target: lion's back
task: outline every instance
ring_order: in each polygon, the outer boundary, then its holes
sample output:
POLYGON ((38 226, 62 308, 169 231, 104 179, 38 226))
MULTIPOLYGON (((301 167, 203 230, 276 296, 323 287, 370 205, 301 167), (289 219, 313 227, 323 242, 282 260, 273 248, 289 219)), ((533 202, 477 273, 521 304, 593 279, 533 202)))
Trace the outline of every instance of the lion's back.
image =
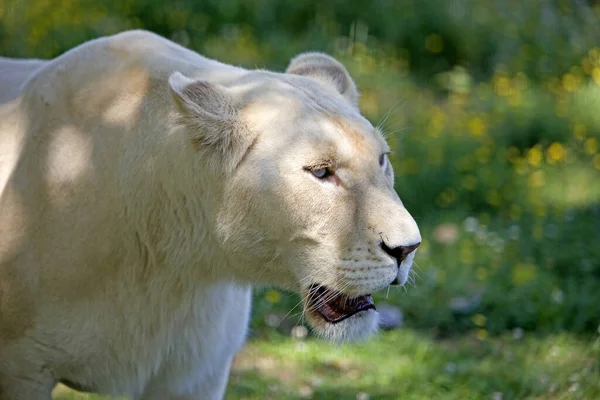
POLYGON ((32 74, 45 65, 49 61, 33 59, 13 59, 4 57, 0 57, 0 104, 6 103, 14 99, 20 95, 22 86, 32 74))
POLYGON ((0 194, 14 166, 16 160, 20 142, 20 136, 18 132, 18 115, 19 103, 17 99, 21 94, 22 87, 28 79, 48 62, 44 60, 14 59, 4 57, 0 57, 0 194))

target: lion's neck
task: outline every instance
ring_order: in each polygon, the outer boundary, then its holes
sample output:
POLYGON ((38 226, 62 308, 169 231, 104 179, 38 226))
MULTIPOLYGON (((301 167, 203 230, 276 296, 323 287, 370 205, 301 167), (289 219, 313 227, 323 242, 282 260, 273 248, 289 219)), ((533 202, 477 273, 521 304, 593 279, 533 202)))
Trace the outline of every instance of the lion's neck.
POLYGON ((175 280, 179 286, 188 284, 197 286, 199 282, 205 283, 234 279, 225 253, 215 237, 214 221, 222 191, 222 183, 213 175, 201 170, 203 166, 195 158, 194 150, 188 146, 180 132, 175 132, 162 140, 143 170, 130 171, 130 178, 126 189, 127 219, 130 223, 133 236, 138 243, 134 248, 138 249, 136 256, 142 269, 162 269, 161 278, 175 280))

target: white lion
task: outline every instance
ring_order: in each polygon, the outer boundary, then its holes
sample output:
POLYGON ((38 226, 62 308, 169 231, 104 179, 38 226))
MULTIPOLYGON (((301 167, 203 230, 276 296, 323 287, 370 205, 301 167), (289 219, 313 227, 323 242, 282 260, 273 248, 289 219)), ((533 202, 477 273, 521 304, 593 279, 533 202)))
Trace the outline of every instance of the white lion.
POLYGON ((304 53, 293 59, 285 73, 243 69, 212 61, 153 34, 135 31, 88 42, 51 61, 0 60, 0 400, 47 399, 58 381, 81 390, 130 396, 136 399, 220 399, 224 395, 231 359, 244 341, 250 314, 250 284, 270 284, 302 293, 305 314, 317 334, 343 341, 369 336, 376 329, 377 316, 370 294, 393 283, 405 284, 420 237, 418 228, 395 192, 387 144, 377 130, 358 112, 356 87, 343 66, 327 54, 304 53))

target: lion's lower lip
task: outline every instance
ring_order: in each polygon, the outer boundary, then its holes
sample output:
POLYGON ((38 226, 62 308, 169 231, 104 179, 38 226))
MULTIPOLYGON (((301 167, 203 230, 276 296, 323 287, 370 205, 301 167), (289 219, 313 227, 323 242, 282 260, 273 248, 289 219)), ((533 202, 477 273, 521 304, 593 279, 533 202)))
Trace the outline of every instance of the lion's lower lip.
POLYGON ((320 285, 312 285, 309 291, 309 302, 308 306, 313 309, 324 319, 330 323, 338 323, 360 312, 375 308, 372 298, 370 294, 360 296, 352 297, 336 291, 332 290, 320 285))

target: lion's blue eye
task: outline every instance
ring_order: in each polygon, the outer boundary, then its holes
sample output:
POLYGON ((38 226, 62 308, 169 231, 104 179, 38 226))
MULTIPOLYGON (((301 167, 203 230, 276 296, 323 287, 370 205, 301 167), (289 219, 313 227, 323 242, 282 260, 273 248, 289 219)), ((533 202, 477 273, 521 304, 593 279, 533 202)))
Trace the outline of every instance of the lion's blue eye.
POLYGON ((323 179, 328 177, 331 176, 331 170, 330 172, 329 168, 317 168, 319 169, 315 169, 311 170, 311 172, 316 178, 323 179))
POLYGON ((384 166, 385 162, 385 154, 381 154, 380 158, 379 159, 379 164, 382 168, 384 166))

